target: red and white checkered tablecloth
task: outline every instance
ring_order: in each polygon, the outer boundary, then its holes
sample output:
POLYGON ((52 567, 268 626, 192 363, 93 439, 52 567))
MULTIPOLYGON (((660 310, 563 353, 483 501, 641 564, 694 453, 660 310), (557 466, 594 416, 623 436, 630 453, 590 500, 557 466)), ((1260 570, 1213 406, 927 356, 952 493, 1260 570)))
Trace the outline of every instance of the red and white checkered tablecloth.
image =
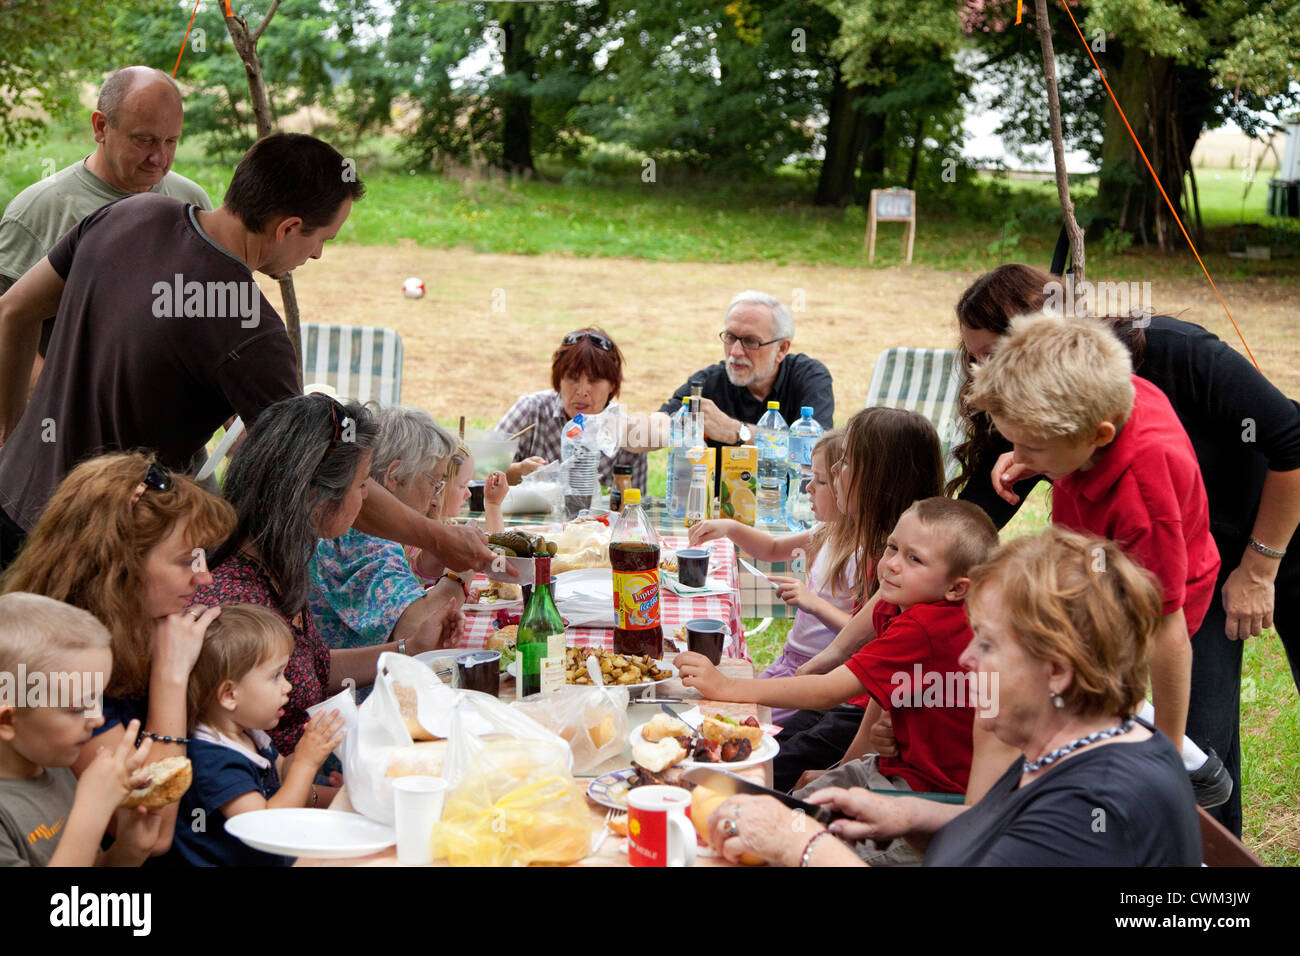
MULTIPOLYGON (((666 636, 671 636, 690 619, 711 618, 726 622, 731 638, 724 649, 725 656, 749 660, 740 608, 736 554, 734 546, 729 539, 721 538, 704 545, 710 552, 709 583, 730 588, 730 593, 686 597, 677 594, 667 587, 661 587, 661 620, 666 636)), ((489 611, 475 611, 466 613, 466 635, 464 646, 470 649, 482 648, 494 629, 492 623, 493 613, 489 611)), ((566 643, 577 646, 598 646, 613 650, 613 627, 575 627, 566 629, 566 643)), ((661 539, 661 548, 672 551, 689 547, 686 537, 665 535, 661 539)), ((672 643, 665 641, 665 656, 672 657, 672 643)))

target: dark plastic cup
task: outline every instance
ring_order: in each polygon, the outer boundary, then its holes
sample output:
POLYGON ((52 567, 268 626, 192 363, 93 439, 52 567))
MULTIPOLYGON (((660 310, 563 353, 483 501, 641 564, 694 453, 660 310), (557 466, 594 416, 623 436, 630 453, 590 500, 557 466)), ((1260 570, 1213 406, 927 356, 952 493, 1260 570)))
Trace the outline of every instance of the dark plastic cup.
POLYGON ((469 481, 468 486, 470 494, 469 503, 469 507, 471 511, 481 512, 485 510, 485 499, 484 495, 485 487, 485 481, 481 480, 469 481))
POLYGON ((693 619, 686 623, 688 650, 702 654, 714 665, 719 664, 727 635, 726 626, 722 621, 714 619, 693 619))
POLYGON ((686 587, 702 588, 706 585, 709 563, 709 551, 704 549, 686 549, 677 551, 678 577, 681 584, 686 587))
POLYGON ((500 664, 501 654, 497 651, 476 651, 456 658, 457 670, 456 686, 462 689, 479 691, 499 698, 500 680, 500 664))

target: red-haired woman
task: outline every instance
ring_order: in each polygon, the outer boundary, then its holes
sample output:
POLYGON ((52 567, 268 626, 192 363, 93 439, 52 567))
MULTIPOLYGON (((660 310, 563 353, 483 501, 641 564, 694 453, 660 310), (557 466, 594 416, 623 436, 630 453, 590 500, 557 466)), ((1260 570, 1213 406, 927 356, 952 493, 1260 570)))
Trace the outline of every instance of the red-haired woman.
MULTIPOLYGON (((520 438, 514 462, 506 471, 509 482, 516 485, 524 475, 561 456, 561 433, 565 424, 579 413, 589 416, 599 414, 619 392, 623 371, 623 356, 611 337, 599 328, 584 328, 565 335, 553 355, 551 376, 552 388, 520 397, 497 424, 496 431, 512 434, 532 425, 536 426, 520 438)), ((647 465, 645 453, 622 449, 612 458, 602 458, 599 472, 601 484, 613 485, 613 468, 619 465, 631 466, 632 486, 646 491, 647 465)))

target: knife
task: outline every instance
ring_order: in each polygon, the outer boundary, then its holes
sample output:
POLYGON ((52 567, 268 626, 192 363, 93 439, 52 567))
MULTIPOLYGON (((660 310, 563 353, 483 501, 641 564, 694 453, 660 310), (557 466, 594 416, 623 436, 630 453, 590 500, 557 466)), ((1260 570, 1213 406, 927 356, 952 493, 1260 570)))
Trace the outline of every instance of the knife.
POLYGON ((734 774, 702 767, 687 769, 683 774, 684 779, 694 784, 703 785, 715 792, 728 795, 745 794, 771 796, 786 806, 804 813, 809 817, 825 825, 845 815, 826 807, 810 804, 789 795, 756 784, 734 774))

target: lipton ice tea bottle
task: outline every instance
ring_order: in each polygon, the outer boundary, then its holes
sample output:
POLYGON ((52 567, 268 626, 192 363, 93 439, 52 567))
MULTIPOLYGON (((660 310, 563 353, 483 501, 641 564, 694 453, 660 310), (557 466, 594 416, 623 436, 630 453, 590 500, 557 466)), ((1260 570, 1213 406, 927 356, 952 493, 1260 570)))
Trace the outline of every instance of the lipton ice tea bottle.
POLYGON ((660 620, 660 598, 659 575, 660 544, 658 535, 642 507, 639 488, 629 488, 624 494, 624 508, 612 529, 609 553, 613 576, 614 607, 616 622, 613 639, 614 653, 644 655, 659 659, 663 653, 663 635, 660 620))

